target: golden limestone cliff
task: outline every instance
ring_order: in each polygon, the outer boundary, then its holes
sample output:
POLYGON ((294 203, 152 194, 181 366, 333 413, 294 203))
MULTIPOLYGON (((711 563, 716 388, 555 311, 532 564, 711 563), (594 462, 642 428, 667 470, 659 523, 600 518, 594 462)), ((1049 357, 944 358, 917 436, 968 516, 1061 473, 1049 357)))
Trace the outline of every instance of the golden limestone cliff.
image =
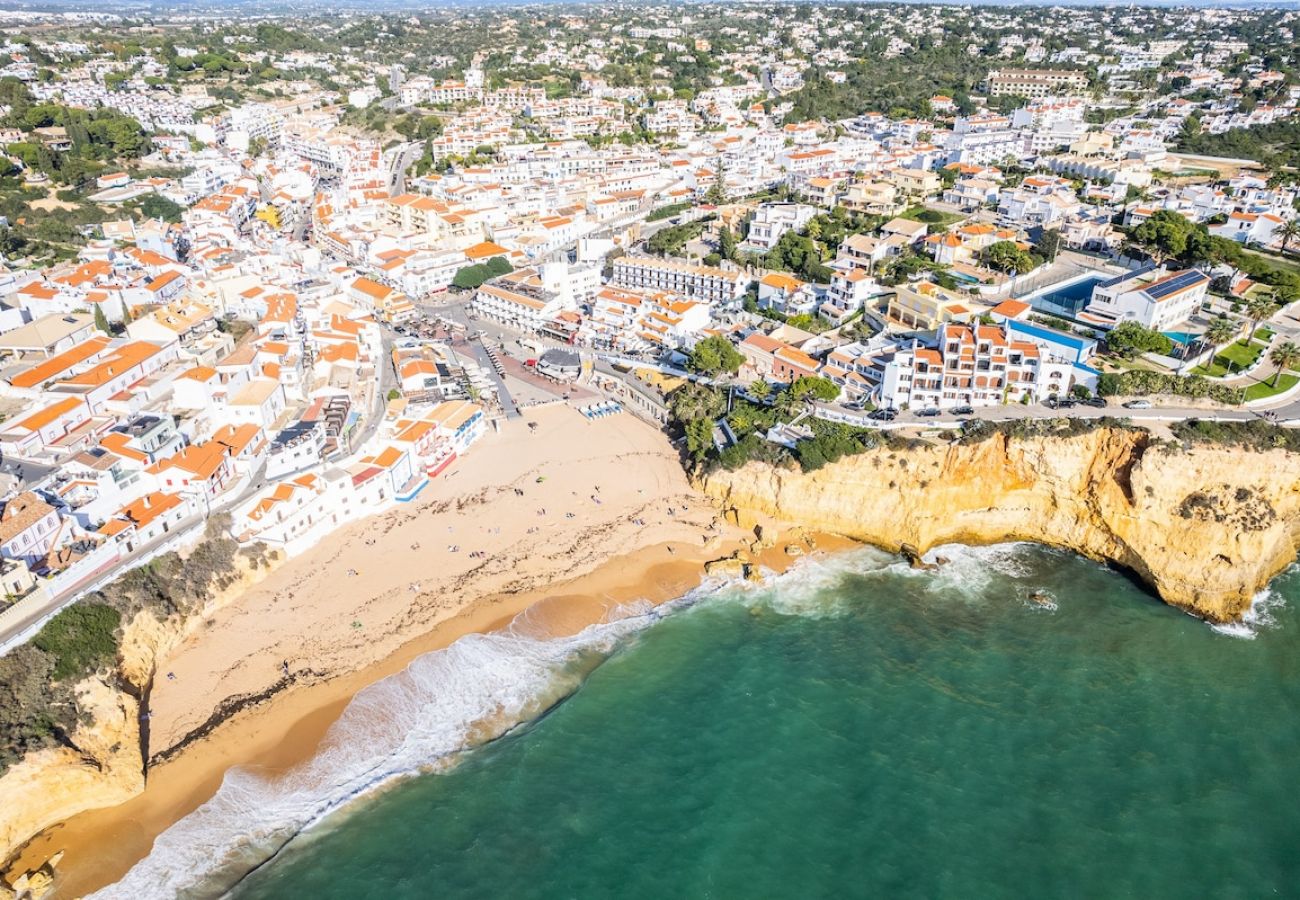
POLYGON ((144 789, 145 775, 138 699, 153 679, 155 661, 176 645, 185 632, 180 616, 161 623, 148 612, 140 612, 124 629, 119 670, 85 679, 75 690, 85 719, 63 746, 32 753, 8 770, 0 780, 0 796, 5 797, 0 816, 0 859, 11 853, 38 832, 83 811, 115 805, 129 800, 144 789))
MULTIPOLYGON (((0 783, 0 862, 8 859, 35 835, 83 811, 117 805, 137 796, 145 787, 147 750, 141 730, 141 697, 146 697, 161 661, 202 622, 204 613, 217 609, 263 578, 271 567, 251 568, 242 563, 238 575, 224 589, 212 591, 207 603, 190 615, 173 615, 163 619, 142 609, 123 628, 116 667, 86 679, 75 688, 84 722, 58 747, 32 753, 4 772, 0 783)), ((21 873, 7 872, 7 879, 21 873)))
POLYGON ((735 471, 720 470, 703 477, 701 486, 741 522, 763 515, 898 551, 908 545, 920 552, 948 542, 980 544, 1029 539, 1132 569, 1167 602, 1217 623, 1239 619, 1261 587, 1296 558, 1296 533, 1300 518, 1300 455, 1279 449, 1262 451, 1212 444, 1184 446, 1154 441, 1146 431, 1102 427, 1082 434, 1017 437, 996 434, 978 443, 927 444, 901 449, 876 448, 808 473, 753 463, 735 471))

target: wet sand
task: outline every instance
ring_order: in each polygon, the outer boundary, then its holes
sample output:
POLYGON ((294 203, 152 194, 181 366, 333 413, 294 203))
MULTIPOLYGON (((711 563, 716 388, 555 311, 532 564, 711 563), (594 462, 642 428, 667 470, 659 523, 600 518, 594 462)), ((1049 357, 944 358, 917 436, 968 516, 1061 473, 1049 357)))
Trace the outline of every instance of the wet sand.
POLYGON ((66 852, 56 879, 58 897, 77 897, 120 879, 132 865, 147 854, 156 835, 212 797, 229 767, 248 766, 268 774, 283 772, 312 756, 324 735, 357 691, 404 668, 416 656, 445 647, 463 635, 506 627, 523 611, 527 627, 558 635, 573 633, 603 618, 609 608, 640 599, 658 603, 680 596, 701 583, 704 554, 686 560, 668 552, 665 545, 648 548, 611 561, 594 572, 548 591, 514 596, 502 605, 484 604, 456 616, 407 644, 385 660, 350 675, 285 692, 262 705, 242 712, 171 760, 151 769, 145 792, 121 806, 83 813, 43 833, 26 847, 19 859, 22 865, 35 866, 61 849, 66 852))
MULTIPOLYGON (((573 632, 602 618, 610 607, 635 600, 665 601, 699 585, 705 561, 732 553, 749 535, 721 523, 712 505, 692 491, 664 434, 627 414, 591 422, 565 406, 535 410, 480 440, 449 474, 429 485, 418 501, 338 530, 308 552, 285 563, 258 585, 213 613, 160 663, 150 698, 149 770, 145 792, 118 807, 81 813, 33 838, 18 857, 18 867, 33 868, 62 849, 56 882, 59 896, 77 896, 116 880, 148 851, 157 834, 210 798, 231 766, 254 766, 275 774, 309 757, 353 693, 404 667, 417 655, 445 646, 464 634, 502 627, 531 606, 528 625, 573 632), (293 683, 211 728, 210 720, 223 701, 272 690, 287 662, 293 683)), ((776 568, 791 560, 772 551, 764 563, 776 568)))

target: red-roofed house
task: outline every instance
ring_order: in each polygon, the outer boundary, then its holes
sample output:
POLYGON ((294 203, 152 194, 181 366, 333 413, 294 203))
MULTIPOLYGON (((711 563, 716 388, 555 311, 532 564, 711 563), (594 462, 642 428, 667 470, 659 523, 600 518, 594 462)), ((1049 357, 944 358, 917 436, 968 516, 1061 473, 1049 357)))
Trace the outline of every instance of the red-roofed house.
POLYGON ((179 494, 156 491, 147 494, 124 506, 98 529, 99 533, 120 545, 124 552, 128 553, 170 532, 183 522, 190 513, 190 502, 179 494))

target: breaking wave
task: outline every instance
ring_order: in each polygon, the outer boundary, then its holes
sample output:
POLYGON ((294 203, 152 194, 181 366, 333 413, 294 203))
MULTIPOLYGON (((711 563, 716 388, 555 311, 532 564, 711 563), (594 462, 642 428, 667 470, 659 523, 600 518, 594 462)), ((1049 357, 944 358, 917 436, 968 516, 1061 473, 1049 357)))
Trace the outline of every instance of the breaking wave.
POLYGON ((1249 608, 1243 615, 1240 622, 1220 624, 1212 624, 1211 628, 1217 633, 1241 639, 1253 640, 1260 631, 1279 626, 1272 612, 1285 604, 1285 598, 1280 591, 1271 586, 1262 590, 1255 595, 1249 608))
POLYGON ((621 643, 666 616, 714 596, 770 604, 792 614, 818 615, 817 597, 847 572, 891 564, 895 558, 873 550, 830 558, 811 557, 764 585, 711 580, 679 599, 658 607, 636 602, 619 608, 604 622, 567 637, 549 637, 522 615, 517 627, 502 632, 465 635, 446 648, 417 657, 406 669, 359 691, 327 733, 316 755, 286 773, 269 776, 244 768, 231 769, 212 798, 158 836, 148 856, 136 864, 122 880, 91 895, 98 900, 140 900, 221 897, 298 835, 346 805, 402 777, 445 770, 463 751, 481 745, 538 716, 572 693, 621 643))
POLYGON ((450 764, 458 752, 486 742, 539 715, 568 695, 619 643, 659 618, 662 613, 641 608, 568 637, 540 640, 511 632, 466 635, 446 648, 420 656, 403 671, 359 691, 329 731, 316 755, 288 772, 270 778, 240 767, 229 771, 213 798, 158 836, 149 855, 134 866, 121 881, 92 895, 100 900, 220 897, 252 870, 276 854, 290 839, 340 807, 401 777, 438 770, 450 764))
MULTIPOLYGON (((1051 551, 1028 543, 982 546, 944 545, 924 555, 936 568, 914 569, 896 555, 868 547, 828 556, 806 556, 785 573, 759 583, 711 581, 674 602, 655 607, 642 603, 620 607, 608 620, 566 637, 549 637, 522 615, 517 628, 495 633, 466 635, 446 648, 420 656, 403 671, 359 691, 329 731, 316 755, 288 772, 270 777, 241 767, 229 771, 212 799, 159 835, 149 855, 134 866, 121 881, 92 895, 101 900, 220 897, 280 851, 289 841, 330 814, 402 777, 445 770, 463 753, 537 717, 572 693, 618 647, 662 618, 703 601, 740 603, 784 615, 818 618, 846 615, 858 602, 854 591, 834 589, 847 579, 887 579, 907 586, 912 596, 968 603, 995 600, 1054 610, 1057 600, 1036 585, 1056 564, 1051 551), (1040 595, 1051 603, 1025 600, 1028 592, 1040 595)), ((1280 593, 1264 591, 1240 626, 1215 626, 1221 632, 1247 638, 1274 622, 1270 611, 1282 601, 1280 593)))

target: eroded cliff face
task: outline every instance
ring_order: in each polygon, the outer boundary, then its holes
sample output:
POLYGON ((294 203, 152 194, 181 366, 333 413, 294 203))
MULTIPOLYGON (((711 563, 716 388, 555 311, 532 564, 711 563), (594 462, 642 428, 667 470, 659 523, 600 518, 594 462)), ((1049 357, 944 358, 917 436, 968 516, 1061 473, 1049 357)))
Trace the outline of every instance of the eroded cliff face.
POLYGON ((1300 523, 1300 455, 1281 450, 1253 451, 1219 445, 1174 446, 1154 443, 1145 431, 1101 427, 1081 435, 1012 438, 999 434, 979 443, 926 445, 905 450, 875 449, 807 473, 753 463, 735 472, 719 471, 702 478, 702 487, 743 521, 759 514, 856 539, 896 551, 909 544, 921 551, 950 542, 980 544, 1030 539, 1133 569, 1168 603, 1217 622, 1237 620, 1269 579, 1296 558, 1297 527, 1300 523))
POLYGON ((90 719, 70 737, 77 749, 62 747, 36 752, 9 769, 0 783, 4 811, 0 818, 0 848, 11 852, 37 832, 83 810, 124 802, 144 788, 144 775, 138 727, 139 704, 132 695, 97 677, 78 685, 79 703, 90 719))
MULTIPOLYGON (((271 566, 251 569, 244 565, 234 583, 217 593, 195 614, 160 619, 147 610, 139 612, 124 626, 116 669, 87 679, 76 687, 85 722, 68 739, 72 747, 52 748, 28 755, 0 778, 0 863, 9 859, 34 835, 79 813, 124 803, 144 790, 146 774, 145 741, 141 731, 141 701, 146 695, 162 660, 202 622, 203 614, 220 607, 266 576, 271 566)), ((20 873, 5 872, 7 880, 20 873)))
POLYGON ((77 686, 78 700, 87 720, 70 736, 71 747, 53 748, 31 754, 0 777, 0 796, 5 797, 0 814, 0 858, 5 858, 37 833, 82 811, 115 805, 131 799, 145 788, 145 770, 140 722, 140 698, 153 679, 155 664, 185 635, 184 622, 178 616, 162 622, 147 612, 141 612, 125 627, 118 670, 87 679, 77 686))

